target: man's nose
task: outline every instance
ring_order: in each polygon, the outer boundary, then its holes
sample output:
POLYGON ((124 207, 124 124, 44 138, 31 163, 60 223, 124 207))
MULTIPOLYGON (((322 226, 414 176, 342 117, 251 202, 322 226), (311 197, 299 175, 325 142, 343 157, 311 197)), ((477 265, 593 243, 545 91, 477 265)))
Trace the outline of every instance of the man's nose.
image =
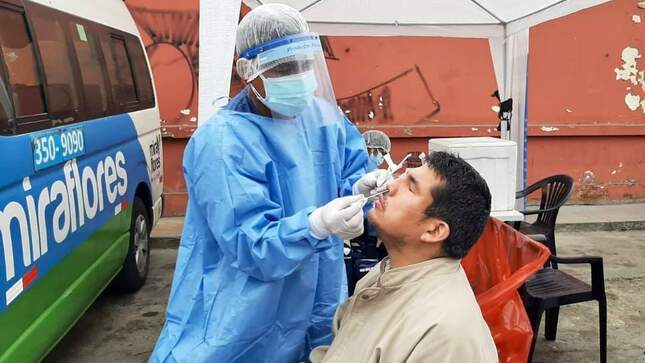
POLYGON ((391 180, 385 183, 385 185, 388 189, 388 192, 385 194, 391 195, 395 194, 398 187, 400 183, 399 179, 393 179, 395 180, 391 180))

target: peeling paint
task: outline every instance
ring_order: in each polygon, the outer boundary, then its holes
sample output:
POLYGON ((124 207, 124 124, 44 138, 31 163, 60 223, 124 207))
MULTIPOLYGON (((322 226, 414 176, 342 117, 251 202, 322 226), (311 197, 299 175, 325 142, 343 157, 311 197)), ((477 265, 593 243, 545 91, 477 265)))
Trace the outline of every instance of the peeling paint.
POLYGON ((612 170, 611 173, 611 175, 615 175, 617 172, 617 170, 612 170))
POLYGON ((616 74, 616 80, 621 80, 630 81, 634 85, 639 85, 636 76, 638 71, 636 67, 636 60, 641 58, 641 54, 640 54, 638 49, 630 47, 627 47, 622 50, 621 58, 623 61, 622 69, 617 68, 613 69, 616 74))
POLYGON ((487 130, 488 133, 491 133, 492 131, 491 127, 490 129, 489 127, 487 130))
POLYGON ((192 117, 188 120, 191 122, 197 122, 197 118, 196 117, 192 117))
POLYGON ((546 126, 542 126, 541 129, 542 131, 547 132, 553 132, 561 130, 557 127, 546 126))
POLYGON ((645 1, 642 1, 637 4, 639 8, 644 9, 645 9, 645 1))
MULTIPOLYGON (((639 86, 645 93, 645 70, 638 70, 636 61, 642 57, 638 49, 635 48, 629 47, 624 48, 621 55, 623 62, 622 68, 615 68, 614 71, 616 74, 616 80, 628 81, 634 86, 639 86)), ((625 103, 629 110, 633 112, 637 110, 640 106, 642 108, 642 112, 645 113, 645 96, 641 98, 641 96, 637 94, 632 94, 632 87, 630 86, 626 88, 628 92, 625 96, 625 103)))
POLYGON ((191 112, 191 110, 189 109, 184 109, 180 110, 180 112, 181 114, 186 116, 190 114, 191 112))
POLYGON ((491 107, 491 108, 494 112, 499 113, 500 109, 500 107, 496 105, 494 106, 491 107))
POLYGON ((595 182, 595 177, 594 173, 590 170, 588 170, 584 172, 582 177, 581 180, 583 184, 587 184, 591 182, 595 182))
POLYGON ((631 111, 635 111, 640 105, 640 96, 638 95, 632 95, 630 91, 625 97, 625 103, 627 106, 631 111))
POLYGON ((374 114, 375 115, 373 111, 369 111, 368 116, 368 117, 370 120, 374 118, 374 114))
POLYGON ((633 22, 638 24, 641 23, 641 17, 638 15, 634 15, 633 14, 632 19, 633 22))
POLYGON ((470 129, 473 131, 477 131, 480 129, 473 127, 470 129))
POLYGON ((576 188, 576 192, 580 200, 585 201, 595 201, 607 198, 608 194, 608 189, 605 185, 601 185, 598 183, 594 174, 591 170, 586 170, 580 178, 580 187, 576 188))
POLYGON ((567 108, 565 111, 568 113, 572 113, 573 111, 572 110, 567 108))
POLYGON ((411 136, 412 136, 412 129, 410 128, 404 128, 403 130, 406 135, 411 136))
POLYGON ((622 168, 624 164, 622 163, 624 162, 620 162, 618 166, 620 168, 622 168))

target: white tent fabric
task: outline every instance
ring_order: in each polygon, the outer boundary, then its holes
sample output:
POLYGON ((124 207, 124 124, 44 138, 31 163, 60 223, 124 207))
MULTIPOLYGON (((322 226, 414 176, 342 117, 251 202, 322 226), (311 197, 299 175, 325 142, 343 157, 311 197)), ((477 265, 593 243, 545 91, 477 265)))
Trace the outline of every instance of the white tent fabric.
POLYGON ((200 6, 199 41, 200 45, 199 60, 199 74, 198 125, 202 125, 223 106, 228 102, 231 78, 231 69, 234 56, 235 44, 235 36, 241 5, 241 1, 200 0, 200 6), (219 54, 214 58, 212 54, 219 54))
MULTIPOLYGON (((442 25, 496 25, 500 28, 508 28, 517 31, 547 20, 563 16, 581 9, 602 3, 609 0, 407 0, 396 2, 388 0, 243 0, 248 6, 253 7, 266 3, 283 3, 300 10, 308 21, 316 28, 318 24, 351 25, 388 25, 400 28, 367 33, 361 35, 397 35, 407 27, 421 26, 422 27, 442 25)), ((480 33, 484 37, 490 34, 480 33)), ((358 34, 352 31, 353 36, 358 34)))

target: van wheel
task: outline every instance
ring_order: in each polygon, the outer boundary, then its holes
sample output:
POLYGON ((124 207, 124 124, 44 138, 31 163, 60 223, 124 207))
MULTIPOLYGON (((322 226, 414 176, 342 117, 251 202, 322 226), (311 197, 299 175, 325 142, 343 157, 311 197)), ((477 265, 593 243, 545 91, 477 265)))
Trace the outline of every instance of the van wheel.
POLYGON ((125 260, 122 269, 113 281, 112 285, 113 289, 119 292, 133 292, 139 289, 145 281, 148 273, 150 255, 149 252, 149 244, 150 238, 149 234, 150 228, 148 213, 143 202, 139 197, 135 197, 134 201, 130 228, 129 249, 125 260))

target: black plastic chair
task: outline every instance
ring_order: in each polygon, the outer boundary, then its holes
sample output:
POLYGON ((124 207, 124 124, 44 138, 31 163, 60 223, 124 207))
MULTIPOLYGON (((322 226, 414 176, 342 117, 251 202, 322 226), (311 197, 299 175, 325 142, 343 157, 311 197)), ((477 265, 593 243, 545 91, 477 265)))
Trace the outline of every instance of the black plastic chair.
MULTIPOLYGON (((537 182, 525 189, 516 193, 516 199, 524 198, 539 189, 541 190, 541 199, 539 209, 532 209, 519 211, 525 215, 538 215, 536 221, 532 223, 522 222, 515 222, 514 227, 517 230, 526 235, 543 235, 547 238, 545 243, 550 250, 552 255, 556 255, 555 232, 556 219, 560 208, 568 199, 573 191, 574 181, 569 175, 553 175, 537 182)), ((557 267, 557 261, 550 261, 553 267, 557 267)))
POLYGON ((566 258, 551 256, 550 259, 553 264, 591 264, 591 286, 584 282, 556 268, 545 268, 539 271, 527 281, 523 289, 524 302, 533 330, 533 338, 528 362, 531 362, 543 313, 546 312, 545 323, 545 339, 550 340, 555 340, 560 306, 582 302, 596 300, 599 304, 599 322, 600 362, 607 363, 607 322, 606 297, 604 283, 603 261, 601 257, 580 257, 566 258))
POLYGON ((559 209, 568 199, 573 191, 574 181, 569 175, 555 175, 543 179, 523 190, 516 193, 516 199, 523 198, 540 189, 542 194, 539 209, 532 209, 521 212, 525 215, 538 215, 534 223, 515 222, 515 228, 533 239, 547 245, 552 255, 543 268, 527 281, 523 289, 524 302, 534 332, 529 360, 531 361, 542 316, 545 315, 545 339, 550 340, 555 340, 560 306, 581 302, 595 300, 599 302, 600 350, 601 362, 606 362, 606 297, 604 283, 603 261, 601 257, 575 257, 563 258, 557 256, 555 237, 555 226, 559 209), (590 285, 558 269, 558 264, 578 264, 587 263, 591 265, 592 284, 590 285))

